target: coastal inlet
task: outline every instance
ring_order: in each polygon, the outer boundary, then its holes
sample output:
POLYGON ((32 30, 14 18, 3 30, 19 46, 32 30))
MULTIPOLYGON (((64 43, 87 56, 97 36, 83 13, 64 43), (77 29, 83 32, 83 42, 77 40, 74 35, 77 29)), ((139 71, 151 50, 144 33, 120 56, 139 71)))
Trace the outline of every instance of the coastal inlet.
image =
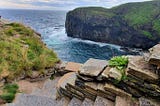
POLYGON ((65 23, 66 13, 68 12, 60 11, 52 11, 32 10, 0 10, 0 15, 4 18, 14 21, 20 22, 32 27, 34 29, 41 34, 42 34, 42 40, 46 43, 49 48, 54 49, 54 50, 58 55, 61 60, 66 61, 70 61, 83 63, 90 58, 105 59, 110 59, 110 57, 120 55, 131 54, 131 53, 120 50, 120 47, 118 46, 108 44, 104 43, 98 43, 86 40, 75 39, 73 38, 67 37, 66 33, 65 32, 65 23))

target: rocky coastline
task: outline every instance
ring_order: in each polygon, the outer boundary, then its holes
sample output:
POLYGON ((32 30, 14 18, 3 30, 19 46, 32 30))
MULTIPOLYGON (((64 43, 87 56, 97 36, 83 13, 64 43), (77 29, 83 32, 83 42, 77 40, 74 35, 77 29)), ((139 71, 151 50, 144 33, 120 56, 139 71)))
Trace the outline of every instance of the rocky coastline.
POLYGON ((122 5, 109 9, 98 7, 86 7, 78 8, 68 12, 66 18, 65 26, 67 35, 71 37, 78 38, 95 41, 98 42, 102 42, 120 45, 122 46, 136 48, 148 49, 156 44, 160 41, 159 32, 160 32, 158 27, 160 27, 159 23, 159 19, 160 13, 158 12, 160 8, 159 7, 160 2, 157 0, 156 1, 152 1, 136 3, 130 3, 122 5))

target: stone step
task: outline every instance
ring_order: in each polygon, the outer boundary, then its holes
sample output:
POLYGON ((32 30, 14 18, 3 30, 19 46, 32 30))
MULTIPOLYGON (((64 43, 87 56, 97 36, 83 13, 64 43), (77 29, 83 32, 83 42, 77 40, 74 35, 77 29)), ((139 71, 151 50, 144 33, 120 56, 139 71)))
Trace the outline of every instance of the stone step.
POLYGON ((99 74, 107 67, 108 63, 106 60, 102 60, 90 58, 91 59, 87 60, 88 61, 84 63, 80 69, 79 72, 81 75, 84 75, 92 77, 98 77, 99 74))
POLYGON ((39 96, 32 95, 26 94, 18 94, 17 97, 16 102, 12 104, 9 104, 9 106, 56 106, 57 102, 57 101, 50 98, 39 96))
POLYGON ((34 95, 40 96, 44 96, 49 98, 56 99, 57 93, 56 85, 57 85, 59 78, 58 76, 57 78, 56 78, 53 80, 47 80, 44 84, 42 88, 42 89, 37 88, 34 90, 33 90, 31 94, 34 95))
POLYGON ((70 101, 71 100, 67 97, 63 97, 59 99, 58 98, 56 106, 68 106, 68 105, 70 101))
POLYGON ((61 77, 57 77, 52 80, 48 79, 44 84, 42 88, 42 90, 51 90, 52 88, 56 88, 56 86, 60 78, 61 77))
POLYGON ((82 102, 82 101, 74 97, 73 97, 68 105, 69 106, 81 106, 82 102))
POLYGON ((102 97, 98 96, 97 97, 95 101, 94 106, 115 106, 114 102, 111 101, 102 97))
POLYGON ((49 98, 56 99, 57 94, 57 90, 58 89, 54 88, 50 90, 47 90, 37 89, 37 91, 35 90, 32 94, 32 95, 41 96, 48 97, 49 98))
POLYGON ((84 101, 83 101, 81 106, 93 106, 94 105, 94 101, 91 100, 87 98, 85 98, 84 101))
POLYGON ((14 103, 9 103, 4 106, 18 106, 14 103))
POLYGON ((130 106, 131 102, 131 98, 127 97, 116 96, 115 106, 130 106))
POLYGON ((123 90, 118 88, 115 86, 111 84, 106 83, 104 87, 105 90, 110 92, 116 95, 117 96, 124 96, 131 97, 131 94, 128 93, 123 90))
POLYGON ((158 100, 150 99, 142 97, 140 98, 139 99, 139 105, 142 106, 160 106, 160 101, 158 100))

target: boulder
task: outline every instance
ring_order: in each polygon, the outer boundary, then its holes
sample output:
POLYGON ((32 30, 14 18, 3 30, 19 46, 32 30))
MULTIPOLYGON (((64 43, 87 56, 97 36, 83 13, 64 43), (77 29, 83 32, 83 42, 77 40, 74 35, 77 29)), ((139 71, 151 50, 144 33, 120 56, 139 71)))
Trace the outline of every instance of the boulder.
POLYGON ((89 76, 92 77, 97 77, 105 68, 106 66, 107 68, 108 62, 106 60, 102 60, 94 59, 90 58, 87 62, 84 63, 84 66, 83 64, 79 71, 80 74, 83 75, 89 76))

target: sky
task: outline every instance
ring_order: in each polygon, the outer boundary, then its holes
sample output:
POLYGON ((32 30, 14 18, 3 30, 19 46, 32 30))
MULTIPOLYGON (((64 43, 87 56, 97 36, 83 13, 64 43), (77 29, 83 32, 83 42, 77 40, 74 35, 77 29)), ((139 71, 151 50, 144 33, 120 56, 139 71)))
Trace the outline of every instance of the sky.
POLYGON ((0 0, 0 8, 4 8, 21 9, 32 9, 49 10, 71 10, 77 7, 96 6, 99 6, 109 8, 122 4, 130 2, 136 2, 147 1, 151 1, 149 0, 0 0))

